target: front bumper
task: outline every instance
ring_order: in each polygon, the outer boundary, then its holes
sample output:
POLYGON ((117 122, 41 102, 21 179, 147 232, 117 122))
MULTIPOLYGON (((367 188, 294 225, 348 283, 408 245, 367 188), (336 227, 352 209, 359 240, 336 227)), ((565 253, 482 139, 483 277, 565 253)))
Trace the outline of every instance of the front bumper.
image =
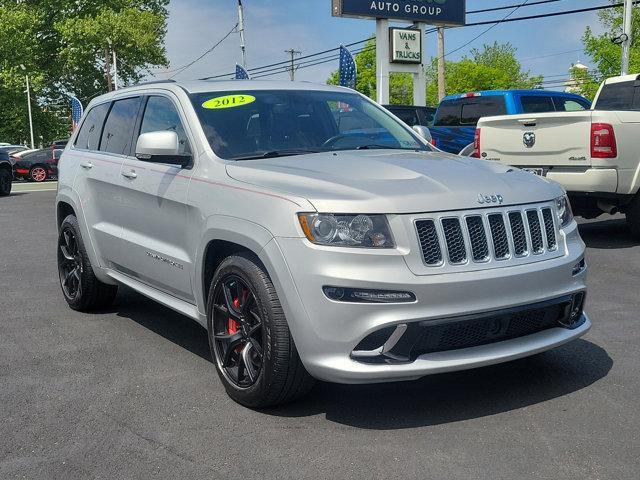
POLYGON ((531 335, 470 348, 421 355, 409 362, 396 364, 370 364, 354 359, 352 354, 356 346, 368 335, 385 327, 444 319, 495 311, 537 303, 586 290, 586 271, 574 275, 574 267, 583 259, 584 245, 575 225, 565 234, 564 256, 534 263, 487 270, 417 276, 408 268, 404 251, 373 252, 369 250, 345 249, 316 246, 301 238, 279 238, 271 240, 260 256, 270 272, 284 309, 300 356, 307 370, 318 379, 341 383, 370 383, 413 379, 436 373, 474 368, 532 355, 558 346, 584 335, 592 326, 586 315, 581 326, 575 329, 551 328, 531 335), (322 286, 334 286, 412 292, 417 300, 412 303, 390 304, 345 303, 330 300, 323 293, 322 286))

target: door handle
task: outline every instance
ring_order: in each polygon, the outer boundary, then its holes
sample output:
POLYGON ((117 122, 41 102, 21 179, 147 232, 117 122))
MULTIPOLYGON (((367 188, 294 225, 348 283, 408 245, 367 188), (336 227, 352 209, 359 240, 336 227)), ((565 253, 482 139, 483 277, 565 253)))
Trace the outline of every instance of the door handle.
POLYGON ((81 167, 88 170, 92 169, 95 166, 90 162, 84 162, 80 164, 81 167))
POLYGON ((129 179, 133 179, 137 178, 138 175, 137 174, 134 170, 128 170, 130 171, 125 171, 121 173, 124 177, 129 179))

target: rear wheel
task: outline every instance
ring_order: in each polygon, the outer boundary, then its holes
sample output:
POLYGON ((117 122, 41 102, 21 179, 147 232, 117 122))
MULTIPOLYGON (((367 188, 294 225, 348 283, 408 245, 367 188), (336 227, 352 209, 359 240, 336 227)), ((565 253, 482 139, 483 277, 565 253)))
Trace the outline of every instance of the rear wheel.
POLYGON ((76 217, 72 215, 68 215, 61 225, 59 233, 57 257, 60 283, 64 297, 70 307, 75 310, 87 312, 104 308, 113 302, 117 293, 118 286, 105 284, 96 278, 82 239, 76 217))
POLYGON ((634 237, 640 240, 640 191, 634 198, 630 204, 626 208, 626 220, 629 227, 634 237))
POLYGON ((6 196, 10 195, 12 186, 12 176, 11 172, 6 169, 2 168, 0 171, 0 196, 6 196))
POLYGON ((30 169, 29 175, 29 179, 33 181, 38 183, 43 182, 47 179, 48 176, 46 168, 40 165, 36 165, 30 169))
POLYGON ((219 376, 231 398, 245 406, 259 408, 290 402, 306 394, 315 382, 305 369, 299 357, 273 284, 257 258, 250 254, 238 254, 225 259, 215 273, 209 293, 207 314, 209 341, 213 359, 219 376))

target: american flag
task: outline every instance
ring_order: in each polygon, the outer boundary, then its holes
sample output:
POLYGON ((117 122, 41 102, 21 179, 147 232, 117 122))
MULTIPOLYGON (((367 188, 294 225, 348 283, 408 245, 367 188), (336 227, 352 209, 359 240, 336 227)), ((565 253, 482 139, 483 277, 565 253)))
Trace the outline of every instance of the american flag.
POLYGON ((72 115, 72 130, 75 130, 78 126, 81 118, 83 114, 83 107, 80 101, 74 96, 70 96, 71 107, 72 115))
POLYGON ((356 84, 357 68, 354 58, 347 48, 342 45, 340 47, 340 59, 339 74, 340 86, 342 86, 354 89, 356 84))
POLYGON ((235 78, 239 80, 249 80, 250 76, 243 66, 236 64, 236 69, 235 78))

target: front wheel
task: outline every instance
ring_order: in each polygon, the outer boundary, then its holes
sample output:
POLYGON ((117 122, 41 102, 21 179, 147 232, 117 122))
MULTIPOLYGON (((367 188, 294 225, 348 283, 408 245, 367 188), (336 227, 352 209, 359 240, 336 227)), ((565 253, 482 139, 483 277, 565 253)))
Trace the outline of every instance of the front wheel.
POLYGON ((207 308, 209 342, 213 359, 219 376, 229 396, 237 402, 247 407, 260 408, 289 402, 299 398, 310 390, 314 382, 303 366, 290 333, 281 305, 272 282, 257 258, 250 254, 238 254, 225 259, 215 273, 209 292, 207 308))

